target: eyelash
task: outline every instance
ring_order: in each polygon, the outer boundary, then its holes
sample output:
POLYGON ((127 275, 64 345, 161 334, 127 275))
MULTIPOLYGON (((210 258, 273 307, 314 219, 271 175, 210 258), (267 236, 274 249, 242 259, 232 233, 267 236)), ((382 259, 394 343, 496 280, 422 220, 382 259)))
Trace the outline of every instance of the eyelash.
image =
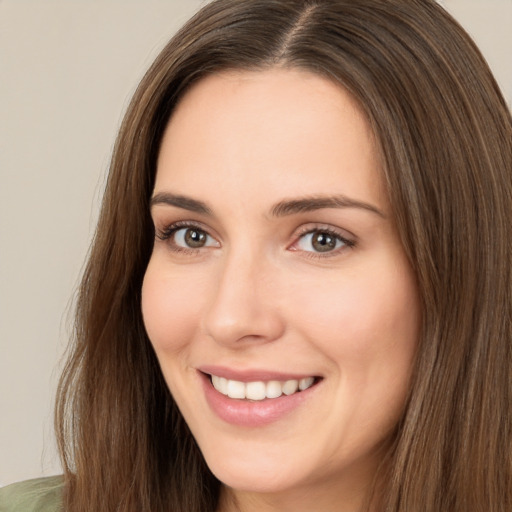
MULTIPOLYGON (((334 256, 345 250, 355 247, 356 242, 347 238, 333 228, 321 225, 312 226, 306 226, 295 235, 296 240, 288 247, 293 250, 300 251, 291 247, 298 244, 302 238, 309 234, 320 233, 328 235, 341 242, 343 246, 324 253, 313 251, 301 251, 305 257, 316 259, 321 259, 334 256)), ((177 221, 156 232, 157 238, 162 241, 168 241, 172 251, 177 253, 196 254, 202 248, 188 248, 177 245, 172 239, 176 232, 182 229, 190 228, 203 232, 209 237, 213 238, 201 224, 187 221, 177 221)))
POLYGON ((199 224, 186 221, 179 221, 171 224, 167 226, 160 231, 157 231, 156 235, 160 240, 168 242, 170 246, 172 251, 177 253, 194 254, 200 249, 189 248, 183 247, 176 244, 172 239, 176 232, 182 229, 188 228, 203 232, 210 236, 205 228, 204 228, 199 224))
POLYGON ((356 244, 356 242, 347 238, 338 231, 330 227, 322 225, 317 225, 313 227, 308 226, 299 231, 296 236, 296 240, 292 245, 297 245, 303 237, 310 234, 319 233, 328 235, 341 242, 343 246, 324 253, 316 251, 302 251, 305 257, 316 259, 322 259, 332 257, 338 255, 348 249, 352 249, 356 244))

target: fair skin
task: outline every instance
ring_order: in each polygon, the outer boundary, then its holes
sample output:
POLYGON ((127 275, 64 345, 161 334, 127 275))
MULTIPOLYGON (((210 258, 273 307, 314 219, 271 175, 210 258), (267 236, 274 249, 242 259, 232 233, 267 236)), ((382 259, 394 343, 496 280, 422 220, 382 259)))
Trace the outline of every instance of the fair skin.
POLYGON ((151 210, 157 236, 143 284, 142 305, 146 328, 168 385, 211 470, 224 485, 218 511, 280 511, 355 512, 361 509, 381 458, 383 448, 401 413, 407 392, 420 322, 419 301, 415 279, 394 225, 371 130, 356 103, 341 87, 323 78, 301 70, 270 69, 263 71, 223 72, 202 80, 183 96, 166 129, 159 156, 151 210))

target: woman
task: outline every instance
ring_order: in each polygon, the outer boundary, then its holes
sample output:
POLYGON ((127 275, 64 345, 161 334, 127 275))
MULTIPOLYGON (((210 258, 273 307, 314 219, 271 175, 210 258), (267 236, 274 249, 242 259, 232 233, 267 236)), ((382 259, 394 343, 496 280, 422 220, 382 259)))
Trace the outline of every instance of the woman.
POLYGON ((60 384, 56 420, 65 472, 64 480, 29 483, 8 492, 29 506, 74 511, 253 511, 277 510, 360 511, 509 511, 512 501, 510 340, 512 321, 511 287, 512 125, 510 113, 484 60, 467 35, 433 0, 219 0, 208 5, 170 41, 141 82, 120 129, 102 210, 77 309, 76 342, 60 384))

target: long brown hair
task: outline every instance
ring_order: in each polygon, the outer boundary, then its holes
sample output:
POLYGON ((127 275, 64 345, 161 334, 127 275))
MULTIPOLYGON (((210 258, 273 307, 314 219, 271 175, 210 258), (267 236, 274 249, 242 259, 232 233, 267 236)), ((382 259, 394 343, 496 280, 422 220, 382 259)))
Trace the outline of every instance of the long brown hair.
POLYGON ((510 113, 482 56, 463 29, 433 0, 217 0, 204 7, 166 46, 142 80, 127 111, 117 139, 99 222, 78 298, 75 338, 59 389, 56 411, 57 432, 66 477, 65 508, 67 512, 97 511, 122 512, 208 512, 216 508, 220 484, 210 473, 166 386, 143 325, 140 303, 141 283, 151 253, 154 236, 149 209, 160 139, 176 103, 191 84, 208 74, 227 69, 262 69, 274 66, 306 69, 335 81, 351 93, 364 110, 375 133, 398 229, 416 275, 422 300, 423 325, 411 390, 387 457, 392 462, 384 475, 383 512, 507 512, 512 509, 512 355, 512 122, 510 113))

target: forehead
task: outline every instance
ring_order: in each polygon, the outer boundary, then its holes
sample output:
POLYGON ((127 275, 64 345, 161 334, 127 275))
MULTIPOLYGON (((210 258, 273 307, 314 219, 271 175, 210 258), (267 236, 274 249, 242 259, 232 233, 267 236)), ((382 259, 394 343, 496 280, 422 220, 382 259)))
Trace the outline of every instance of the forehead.
POLYGON ((173 188, 189 188, 193 185, 197 194, 207 194, 228 186, 233 192, 240 193, 245 190, 270 196, 271 192, 287 196, 308 195, 336 192, 371 198, 381 203, 385 200, 373 133, 359 105, 343 88, 331 81, 309 72, 292 69, 271 69, 263 71, 234 71, 215 74, 201 80, 186 93, 177 106, 166 128, 159 155, 155 190, 173 188))

